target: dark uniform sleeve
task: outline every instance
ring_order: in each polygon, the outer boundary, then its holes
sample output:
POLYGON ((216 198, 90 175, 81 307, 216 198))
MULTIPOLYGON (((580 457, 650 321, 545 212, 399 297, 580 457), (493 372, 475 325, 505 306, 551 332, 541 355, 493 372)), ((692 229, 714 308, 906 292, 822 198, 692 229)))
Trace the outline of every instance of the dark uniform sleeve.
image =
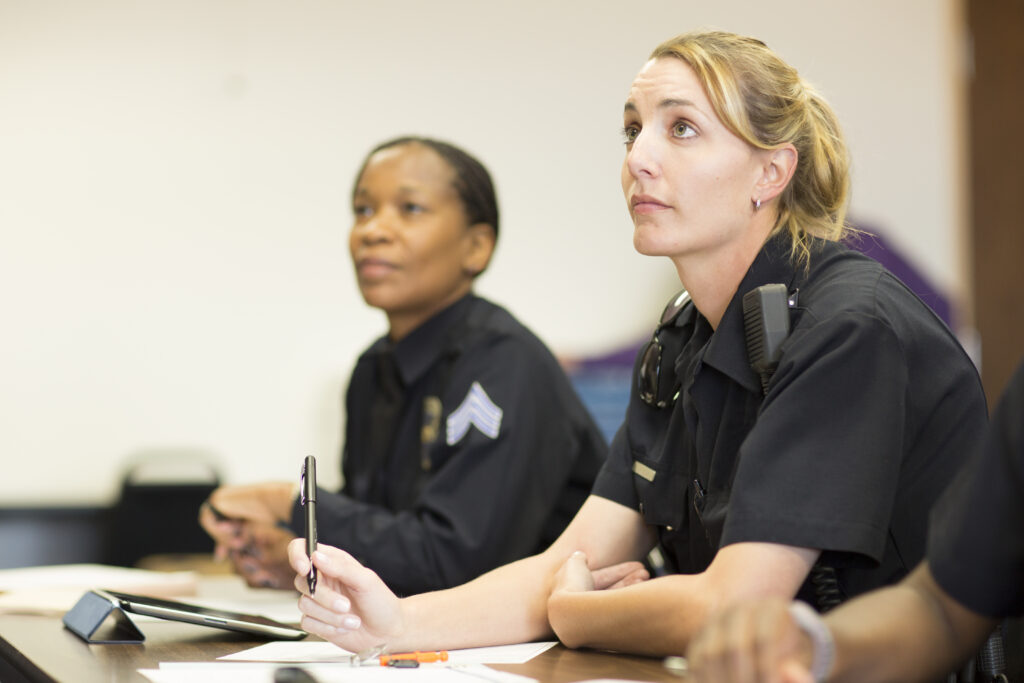
POLYGON ((632 470, 633 458, 629 450, 626 425, 622 425, 613 438, 608 458, 602 467, 594 484, 592 493, 635 510, 639 503, 637 493, 632 480, 632 470))
POLYGON ((607 448, 554 359, 527 342, 509 335, 465 351, 456 364, 444 394, 441 433, 433 449, 434 472, 409 510, 397 512, 334 495, 318 500, 320 541, 343 548, 372 569, 397 593, 410 594, 458 585, 494 567, 538 551, 537 542, 567 498, 575 497, 574 506, 583 502, 607 448), (474 426, 446 443, 446 420, 467 397, 476 382, 494 406, 501 410, 500 429, 493 439, 474 426))
POLYGON ((846 312, 828 323, 794 333, 754 426, 741 448, 722 544, 749 541, 771 542, 859 554, 878 562, 883 554, 901 466, 901 448, 905 438, 905 399, 909 390, 899 342, 890 327, 870 316, 846 312))
POLYGON ((983 446, 933 509, 929 536, 928 559, 932 572, 940 586, 956 600, 977 613, 995 618, 1024 614, 1024 364, 1016 372, 994 414, 990 432, 983 446))
MULTIPOLYGON (((632 471, 634 460, 629 444, 629 425, 624 421, 614 436, 609 451, 608 456, 596 479, 592 490, 593 494, 623 505, 637 511, 639 504, 639 498, 634 484, 632 471)), ((636 378, 643 349, 637 353, 630 377, 630 409, 627 416, 632 412, 633 403, 639 401, 636 388, 636 378)))

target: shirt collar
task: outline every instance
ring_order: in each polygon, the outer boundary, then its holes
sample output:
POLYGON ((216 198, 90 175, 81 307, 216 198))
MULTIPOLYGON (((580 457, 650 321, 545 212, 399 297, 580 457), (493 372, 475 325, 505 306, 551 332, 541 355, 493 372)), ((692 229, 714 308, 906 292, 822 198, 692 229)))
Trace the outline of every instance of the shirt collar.
POLYGON ((476 297, 470 293, 436 314, 396 343, 392 343, 386 336, 376 341, 368 351, 368 355, 389 352, 393 353, 400 378, 405 387, 410 386, 422 378, 449 346, 450 331, 455 322, 464 318, 468 308, 476 297))
POLYGON ((786 285, 788 292, 792 291, 796 274, 790 258, 790 241, 787 233, 782 233, 769 238, 756 257, 739 285, 705 351, 703 362, 719 370, 752 392, 761 393, 762 389, 759 377, 750 366, 745 343, 745 330, 742 299, 746 293, 764 284, 781 283, 786 285))

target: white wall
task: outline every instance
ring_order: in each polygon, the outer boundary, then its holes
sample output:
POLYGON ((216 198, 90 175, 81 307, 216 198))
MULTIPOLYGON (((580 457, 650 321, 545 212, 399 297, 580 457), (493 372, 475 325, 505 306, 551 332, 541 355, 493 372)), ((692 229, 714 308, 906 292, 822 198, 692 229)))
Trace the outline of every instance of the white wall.
POLYGON ((959 234, 962 224, 957 0, 798 2, 646 0, 642 3, 534 0, 500 3, 455 0, 370 2, 218 0, 43 2, 0 0, 0 505, 105 503, 113 499, 122 459, 145 448, 196 448, 216 452, 231 482, 295 476, 303 454, 318 454, 327 484, 337 467, 343 384, 358 351, 385 329, 382 315, 365 307, 354 285, 346 250, 349 182, 366 149, 386 137, 412 132, 450 139, 479 155, 497 177, 504 226, 496 261, 477 289, 513 310, 563 355, 605 352, 643 336, 677 282, 669 263, 636 256, 619 187, 621 106, 631 80, 654 44, 685 29, 713 26, 762 37, 830 97, 847 129, 854 158, 854 214, 885 229, 935 281, 966 298, 959 234))

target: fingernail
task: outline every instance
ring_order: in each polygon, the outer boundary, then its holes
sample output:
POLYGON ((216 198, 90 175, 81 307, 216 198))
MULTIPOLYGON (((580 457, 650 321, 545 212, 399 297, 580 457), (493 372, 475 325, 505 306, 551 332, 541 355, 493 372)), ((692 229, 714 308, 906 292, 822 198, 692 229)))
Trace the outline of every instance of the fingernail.
POLYGON ((359 628, 361 622, 359 618, 353 615, 348 615, 342 620, 342 624, 345 628, 350 629, 355 629, 359 628))
POLYGON ((349 601, 345 598, 338 598, 333 605, 333 610, 339 612, 348 612, 351 606, 349 601))

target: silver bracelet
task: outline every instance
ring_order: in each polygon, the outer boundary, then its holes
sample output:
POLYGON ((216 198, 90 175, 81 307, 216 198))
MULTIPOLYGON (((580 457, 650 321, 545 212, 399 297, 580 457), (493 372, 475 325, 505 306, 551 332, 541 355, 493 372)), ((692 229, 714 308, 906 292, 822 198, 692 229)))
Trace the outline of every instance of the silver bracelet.
POLYGON ((789 606, 789 613, 801 630, 805 632, 811 641, 812 647, 812 661, 810 673, 817 683, 824 682, 834 663, 835 649, 834 639, 828 627, 818 613, 809 604, 795 600, 789 606))

